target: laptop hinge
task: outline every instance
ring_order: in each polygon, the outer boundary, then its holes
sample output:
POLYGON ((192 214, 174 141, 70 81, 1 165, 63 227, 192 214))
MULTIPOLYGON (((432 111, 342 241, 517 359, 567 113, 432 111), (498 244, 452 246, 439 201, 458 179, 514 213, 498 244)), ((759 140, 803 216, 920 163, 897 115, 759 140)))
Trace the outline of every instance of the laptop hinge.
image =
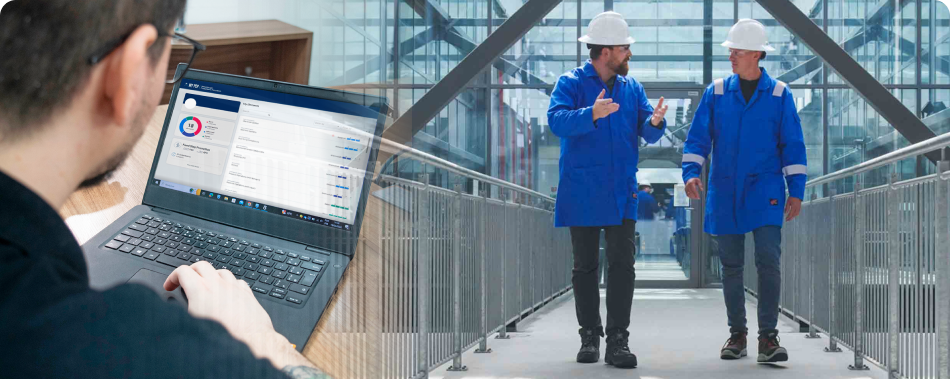
POLYGON ((308 245, 308 246, 305 247, 305 250, 312 252, 320 253, 321 254, 328 255, 334 252, 335 251, 330 251, 326 249, 322 249, 308 245))
POLYGON ((157 213, 159 213, 167 215, 172 215, 174 214, 161 208, 155 207, 151 207, 151 210, 157 213))

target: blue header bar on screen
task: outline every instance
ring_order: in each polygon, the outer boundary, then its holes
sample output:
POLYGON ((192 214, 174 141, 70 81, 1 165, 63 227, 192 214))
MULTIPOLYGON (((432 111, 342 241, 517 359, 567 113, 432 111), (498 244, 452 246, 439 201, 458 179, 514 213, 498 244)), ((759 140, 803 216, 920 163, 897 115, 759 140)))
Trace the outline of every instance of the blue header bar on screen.
POLYGON ((196 106, 211 109, 219 110, 227 112, 237 113, 240 109, 241 103, 237 101, 203 96, 189 93, 185 95, 183 101, 186 102, 190 99, 195 99, 196 106))
POLYGON ((269 91, 189 79, 184 79, 181 83, 181 89, 210 93, 247 99, 312 109, 343 114, 372 118, 378 118, 379 112, 378 108, 351 103, 269 91))

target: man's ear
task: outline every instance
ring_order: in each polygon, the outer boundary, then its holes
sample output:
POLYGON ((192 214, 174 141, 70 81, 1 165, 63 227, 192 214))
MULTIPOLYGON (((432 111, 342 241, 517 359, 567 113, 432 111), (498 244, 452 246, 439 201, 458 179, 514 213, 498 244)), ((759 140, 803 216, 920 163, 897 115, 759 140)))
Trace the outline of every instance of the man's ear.
POLYGON ((158 38, 157 29, 151 25, 141 25, 133 31, 126 41, 105 60, 105 71, 102 77, 105 90, 105 95, 112 108, 114 122, 118 125, 123 126, 131 125, 135 116, 134 112, 142 94, 141 87, 148 85, 149 74, 154 62, 150 57, 148 51, 158 38))

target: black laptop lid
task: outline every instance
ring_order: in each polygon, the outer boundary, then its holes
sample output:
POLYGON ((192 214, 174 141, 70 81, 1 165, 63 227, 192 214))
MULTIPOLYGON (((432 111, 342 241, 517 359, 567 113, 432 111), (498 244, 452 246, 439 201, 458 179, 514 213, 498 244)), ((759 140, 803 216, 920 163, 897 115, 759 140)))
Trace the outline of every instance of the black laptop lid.
POLYGON ((279 82, 190 69, 183 79, 174 87, 144 197, 144 204, 349 255, 354 253, 362 222, 388 104, 385 98, 279 82))

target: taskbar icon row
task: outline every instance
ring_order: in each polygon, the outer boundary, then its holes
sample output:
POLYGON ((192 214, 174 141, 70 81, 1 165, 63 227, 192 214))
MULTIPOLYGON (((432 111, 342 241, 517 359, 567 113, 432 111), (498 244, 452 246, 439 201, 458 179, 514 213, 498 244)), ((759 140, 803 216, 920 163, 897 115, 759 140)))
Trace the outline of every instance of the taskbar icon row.
MULTIPOLYGON (((161 180, 154 180, 155 184, 163 187, 185 192, 202 197, 229 203, 249 209, 260 211, 283 216, 347 231, 351 230, 351 225, 343 223, 339 221, 293 211, 270 205, 215 192, 185 186, 161 180)), ((343 216, 330 215, 338 218, 343 216)))

